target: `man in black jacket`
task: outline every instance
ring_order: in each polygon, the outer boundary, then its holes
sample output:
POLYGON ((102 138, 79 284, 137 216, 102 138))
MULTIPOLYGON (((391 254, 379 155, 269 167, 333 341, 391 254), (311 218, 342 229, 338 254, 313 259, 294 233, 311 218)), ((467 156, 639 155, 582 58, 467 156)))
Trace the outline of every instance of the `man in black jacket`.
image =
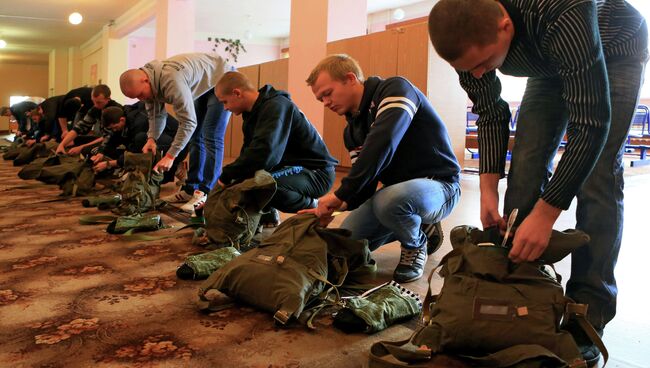
POLYGON ((27 113, 36 108, 37 104, 31 101, 23 101, 13 105, 10 107, 2 107, 2 112, 1 110, 0 115, 5 116, 13 116, 18 124, 18 128, 17 135, 19 136, 24 134, 28 132, 27 125, 28 118, 27 113))
POLYGON ((111 134, 101 128, 100 120, 103 109, 114 106, 121 107, 119 103, 111 99, 111 89, 106 85, 101 84, 94 87, 91 94, 92 107, 86 112, 82 119, 78 120, 73 124, 73 128, 65 135, 57 148, 56 153, 61 154, 79 155, 80 153, 89 151, 103 141, 101 136, 108 136, 111 134), (75 145, 67 151, 66 153, 66 146, 75 145))
POLYGON ((384 244, 397 240, 401 243, 401 258, 392 278, 398 282, 411 282, 422 277, 427 258, 429 237, 433 235, 424 224, 436 224, 448 215, 455 206, 460 196, 459 177, 460 167, 454 155, 445 126, 424 94, 404 78, 395 77, 384 80, 377 77, 364 78, 358 63, 347 55, 331 55, 320 62, 311 73, 307 81, 317 99, 331 110, 346 117, 348 123, 344 132, 344 142, 352 157, 352 167, 337 190, 318 200, 318 206, 313 212, 327 222, 335 210, 353 210, 340 227, 352 230, 352 236, 357 239, 368 239, 372 250, 384 244), (379 182, 384 186, 377 190, 379 182))
POLYGON ((244 139, 240 155, 234 162, 224 167, 218 182, 222 185, 228 185, 252 177, 257 170, 266 170, 274 176, 278 186, 277 191, 270 203, 270 207, 286 212, 294 213, 300 210, 316 207, 316 199, 328 192, 334 183, 335 176, 334 167, 338 162, 333 158, 316 130, 284 91, 275 90, 272 86, 266 85, 257 91, 244 74, 237 72, 228 72, 219 80, 214 92, 226 109, 237 115, 242 114, 244 139))
POLYGON ((92 92, 93 88, 89 87, 80 87, 71 90, 65 95, 61 103, 57 112, 62 138, 68 133, 68 122, 74 123, 83 118, 93 105, 92 97, 92 92))
MULTIPOLYGON (((148 138, 147 135, 149 124, 144 102, 139 102, 132 105, 121 107, 113 106, 105 108, 102 112, 101 119, 103 128, 111 132, 111 136, 105 136, 103 142, 97 149, 97 153, 90 157, 94 164, 93 169, 98 173, 114 167, 123 167, 124 161, 124 153, 117 147, 124 146, 127 152, 140 153, 148 138)), ((178 123, 174 117, 168 115, 165 129, 158 140, 157 148, 163 151, 163 154, 168 150, 178 127, 178 123)), ((171 170, 164 173, 163 183, 171 181, 178 163, 182 161, 187 154, 185 149, 174 162, 171 170)))

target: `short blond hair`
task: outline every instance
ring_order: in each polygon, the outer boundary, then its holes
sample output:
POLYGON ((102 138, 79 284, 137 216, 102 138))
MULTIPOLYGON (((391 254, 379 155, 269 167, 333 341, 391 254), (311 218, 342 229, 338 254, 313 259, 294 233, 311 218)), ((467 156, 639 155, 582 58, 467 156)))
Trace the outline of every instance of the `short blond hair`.
POLYGON ((312 70, 306 81, 308 86, 313 86, 321 72, 326 71, 332 79, 341 81, 345 80, 346 74, 352 72, 360 82, 364 82, 364 77, 361 68, 355 59, 346 54, 334 54, 328 56, 319 62, 317 66, 312 70))
POLYGON ((237 88, 246 91, 255 91, 257 90, 250 80, 245 74, 235 71, 230 71, 225 73, 217 83, 215 89, 226 95, 232 94, 233 90, 237 88))

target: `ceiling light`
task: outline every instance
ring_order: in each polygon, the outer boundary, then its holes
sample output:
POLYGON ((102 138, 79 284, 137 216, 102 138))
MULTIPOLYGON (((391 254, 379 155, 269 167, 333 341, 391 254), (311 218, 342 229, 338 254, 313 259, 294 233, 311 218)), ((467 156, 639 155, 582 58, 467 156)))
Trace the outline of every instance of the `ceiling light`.
POLYGON ((5 48, 7 46, 7 42, 1 39, 0 40, 0 48, 5 48))
POLYGON ((393 20, 399 21, 405 18, 405 12, 403 9, 399 8, 398 8, 394 10, 393 9, 392 16, 393 20))
POLYGON ((83 18, 81 14, 77 12, 74 12, 70 14, 68 19, 71 24, 76 25, 80 24, 82 22, 83 18))

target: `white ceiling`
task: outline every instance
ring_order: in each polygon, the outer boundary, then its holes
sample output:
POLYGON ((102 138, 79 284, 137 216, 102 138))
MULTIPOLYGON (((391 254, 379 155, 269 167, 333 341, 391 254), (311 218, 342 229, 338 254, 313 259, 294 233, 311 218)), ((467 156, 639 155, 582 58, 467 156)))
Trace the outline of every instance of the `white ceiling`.
MULTIPOLYGON (((5 49, 0 49, 0 62, 47 63, 49 50, 58 47, 79 46, 100 31, 103 26, 119 16, 138 3, 138 0, 0 0, 0 39, 4 39, 8 44, 5 49), (80 12, 84 18, 82 24, 74 26, 67 22, 68 14, 75 11, 80 12)), ((256 39, 282 38, 289 37, 290 9, 291 0, 196 0, 196 33, 244 39, 248 31, 256 39)), ((368 0, 368 14, 417 3, 423 0, 368 0)))

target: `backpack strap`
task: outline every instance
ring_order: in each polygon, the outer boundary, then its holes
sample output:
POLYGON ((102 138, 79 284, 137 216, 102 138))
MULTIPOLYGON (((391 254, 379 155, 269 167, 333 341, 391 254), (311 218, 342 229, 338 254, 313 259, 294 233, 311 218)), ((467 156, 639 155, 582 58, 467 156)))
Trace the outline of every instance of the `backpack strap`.
POLYGON ((571 319, 575 320, 591 341, 591 342, 597 346, 603 357, 604 363, 603 367, 608 362, 608 351, 599 335, 591 324, 586 318, 588 306, 587 304, 568 302, 566 305, 564 321, 567 321, 571 319))
POLYGON ((431 281, 434 275, 437 271, 440 268, 447 262, 449 258, 462 254, 462 250, 459 248, 455 248, 445 255, 440 261, 431 271, 428 277, 427 284, 427 293, 423 301, 423 306, 422 311, 421 322, 427 325, 431 319, 431 304, 434 303, 437 297, 437 294, 434 295, 431 289, 431 281))

